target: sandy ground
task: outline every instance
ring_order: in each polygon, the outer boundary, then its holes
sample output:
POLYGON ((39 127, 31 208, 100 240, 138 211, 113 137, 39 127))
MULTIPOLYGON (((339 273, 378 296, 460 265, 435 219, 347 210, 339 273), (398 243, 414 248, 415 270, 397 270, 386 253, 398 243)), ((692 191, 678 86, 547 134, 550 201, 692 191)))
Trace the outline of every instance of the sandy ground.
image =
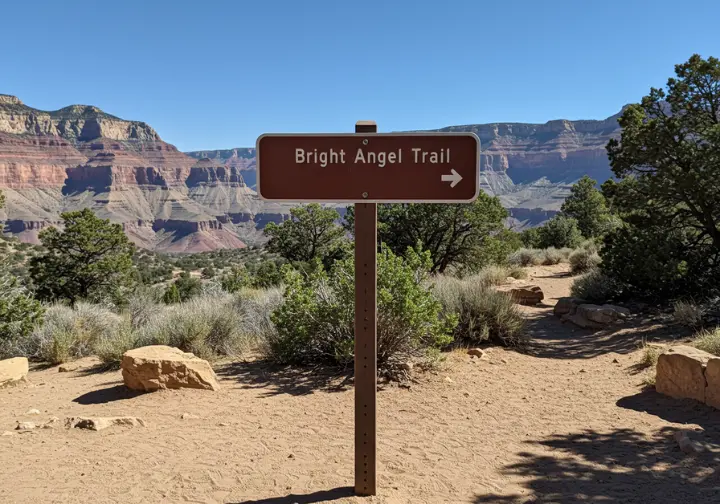
POLYGON ((46 421, 49 417, 134 415, 145 419, 147 427, 113 427, 100 432, 58 428, 0 437, 0 503, 263 503, 267 504, 354 503, 566 503, 585 502, 638 503, 720 503, 720 456, 712 451, 692 458, 680 452, 672 434, 680 427, 695 429, 692 438, 720 444, 720 412, 698 403, 668 399, 641 385, 647 371, 638 371, 638 344, 644 339, 663 341, 678 333, 639 319, 627 326, 596 333, 564 325, 552 316, 552 304, 568 292, 571 281, 561 267, 532 267, 533 279, 545 292, 547 307, 524 308, 534 340, 529 355, 491 347, 490 357, 477 361, 460 352, 452 353, 438 374, 424 374, 410 388, 386 387, 378 394, 378 496, 363 498, 353 497, 353 390, 337 379, 315 372, 270 367, 261 362, 242 362, 218 367, 223 389, 219 392, 187 390, 135 395, 123 388, 119 372, 94 373, 85 371, 59 373, 56 367, 30 372, 33 387, 0 390, 0 432, 13 429, 19 420, 46 421), (30 408, 40 409, 41 415, 25 415, 30 408), (181 419, 183 412, 198 416, 194 419, 181 419))

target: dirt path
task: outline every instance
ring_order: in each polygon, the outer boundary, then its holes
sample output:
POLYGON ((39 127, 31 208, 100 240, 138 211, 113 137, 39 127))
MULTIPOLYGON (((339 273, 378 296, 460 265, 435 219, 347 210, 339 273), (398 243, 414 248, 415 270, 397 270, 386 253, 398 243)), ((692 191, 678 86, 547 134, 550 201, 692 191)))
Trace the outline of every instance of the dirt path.
POLYGON ((663 334, 642 321, 640 332, 625 328, 598 333, 562 325, 551 313, 556 298, 567 294, 571 281, 559 267, 533 268, 533 278, 545 291, 548 307, 525 308, 534 338, 530 356, 493 347, 488 358, 479 361, 461 353, 450 354, 446 368, 436 375, 426 374, 410 389, 387 387, 379 393, 379 496, 364 499, 348 496, 353 479, 353 391, 320 374, 273 368, 259 362, 236 363, 218 369, 223 389, 216 393, 188 390, 132 395, 123 388, 119 373, 58 373, 56 368, 30 372, 34 388, 0 390, 0 432, 14 428, 16 421, 83 415, 135 415, 147 420, 147 428, 116 428, 95 432, 58 428, 0 438, 0 503, 226 503, 305 504, 322 502, 395 504, 556 502, 667 503, 720 502, 720 474, 715 452, 692 459, 680 452, 671 436, 679 426, 703 428, 695 437, 720 443, 720 412, 689 401, 676 401, 642 389, 643 373, 636 372, 637 345, 643 336, 663 334), (38 417, 23 414, 31 408, 42 410, 38 417), (182 412, 197 415, 198 419, 181 419, 182 412))

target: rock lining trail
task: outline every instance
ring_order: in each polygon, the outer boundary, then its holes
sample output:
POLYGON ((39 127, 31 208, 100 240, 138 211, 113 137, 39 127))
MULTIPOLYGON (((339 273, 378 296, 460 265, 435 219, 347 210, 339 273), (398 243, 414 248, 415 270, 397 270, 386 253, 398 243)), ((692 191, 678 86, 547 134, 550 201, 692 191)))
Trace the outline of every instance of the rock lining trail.
POLYGON ((30 370, 28 386, 0 390, 0 431, 11 431, 21 421, 44 422, 53 417, 139 417, 147 421, 144 428, 117 426, 97 432, 58 426, 0 437, 0 502, 5 503, 257 503, 373 503, 392 504, 577 502, 658 503, 720 502, 719 450, 684 453, 675 437, 708 446, 720 444, 720 412, 697 402, 667 398, 641 385, 649 371, 638 369, 640 343, 645 339, 663 342, 678 332, 641 317, 597 332, 579 328, 553 317, 552 308, 557 299, 568 295, 571 281, 564 266, 529 268, 532 282, 543 289, 545 306, 522 306, 533 339, 527 354, 489 347, 481 359, 457 350, 439 372, 420 374, 408 388, 384 384, 378 395, 378 496, 365 499, 351 496, 347 487, 353 483, 353 393, 346 380, 315 371, 275 368, 255 359, 215 367, 221 387, 218 391, 183 389, 140 394, 124 388, 120 372, 94 372, 93 367, 58 374, 57 367, 30 370), (42 413, 26 415, 33 408, 42 413))

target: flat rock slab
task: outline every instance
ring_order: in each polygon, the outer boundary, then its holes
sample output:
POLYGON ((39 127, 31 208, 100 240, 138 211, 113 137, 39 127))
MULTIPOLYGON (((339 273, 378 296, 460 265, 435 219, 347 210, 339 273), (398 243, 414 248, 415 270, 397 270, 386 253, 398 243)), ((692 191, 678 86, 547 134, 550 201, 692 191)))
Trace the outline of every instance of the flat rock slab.
POLYGON ((530 284, 521 285, 516 283, 506 285, 499 285, 494 288, 499 292, 504 292, 509 294, 515 303, 524 305, 533 306, 541 302, 544 298, 544 294, 542 290, 538 285, 530 284))
POLYGON ((143 420, 136 417, 71 417, 65 419, 65 426, 68 428, 77 428, 98 431, 115 425, 130 426, 145 426, 145 422, 143 420))
POLYGON ((26 382, 29 369, 29 364, 27 358, 23 357, 17 357, 9 359, 0 360, 0 388, 21 383, 26 382))
POLYGON ((186 353, 176 348, 162 345, 153 345, 130 350, 124 354, 121 364, 122 374, 125 385, 130 389, 144 391, 153 391, 161 389, 169 389, 190 388, 212 390, 219 390, 220 387, 215 374, 207 360, 200 359, 191 353, 186 353))

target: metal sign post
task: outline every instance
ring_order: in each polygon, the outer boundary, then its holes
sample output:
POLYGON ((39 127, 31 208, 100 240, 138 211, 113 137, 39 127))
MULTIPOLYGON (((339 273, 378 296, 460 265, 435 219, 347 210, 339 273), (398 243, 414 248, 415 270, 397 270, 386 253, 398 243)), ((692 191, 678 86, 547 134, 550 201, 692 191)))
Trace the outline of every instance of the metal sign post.
POLYGON ((270 134, 260 136, 257 141, 257 188, 261 198, 268 201, 355 203, 355 493, 359 495, 375 495, 377 490, 376 470, 377 432, 376 422, 377 366, 377 203, 458 203, 475 201, 479 193, 479 139, 473 133, 414 133, 378 134, 375 122, 361 121, 355 124, 355 134, 270 134))
MULTIPOLYGON (((376 495, 376 408, 377 380, 377 328, 376 305, 377 270, 377 203, 355 203, 355 359, 354 363, 355 409, 355 492, 359 495, 376 495)), ((375 122, 357 122, 355 129, 356 133, 377 133, 377 127, 375 122)))

